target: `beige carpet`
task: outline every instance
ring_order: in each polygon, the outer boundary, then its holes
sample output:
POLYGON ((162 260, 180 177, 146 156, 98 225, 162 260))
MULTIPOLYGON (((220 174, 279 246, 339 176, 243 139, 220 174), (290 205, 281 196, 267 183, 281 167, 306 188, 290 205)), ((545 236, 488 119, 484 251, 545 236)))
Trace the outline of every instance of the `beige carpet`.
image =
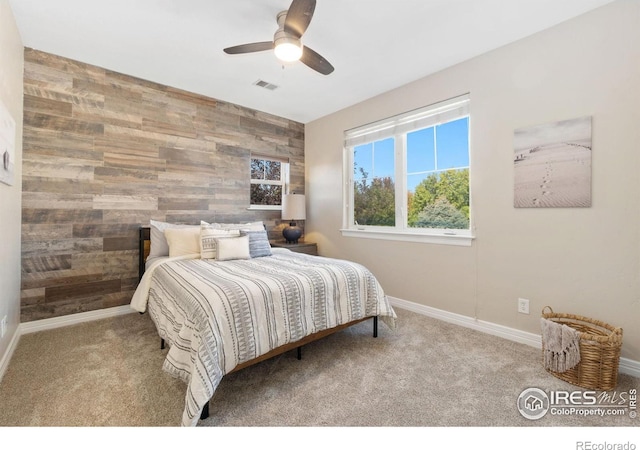
MULTIPOLYGON (((617 417, 546 416, 535 422, 522 417, 516 407, 517 398, 525 388, 536 387, 546 390, 575 390, 579 389, 546 373, 541 366, 540 350, 398 309, 398 329, 392 332, 381 322, 379 338, 371 338, 371 322, 363 323, 305 347, 301 362, 291 352, 224 378, 210 406, 210 418, 199 422, 200 426, 233 427, 239 426, 406 427, 582 426, 587 427, 639 426, 638 418, 617 417)), ((0 385, 0 426, 29 426, 150 427, 179 425, 184 402, 185 385, 162 371, 161 367, 165 350, 159 350, 159 339, 148 315, 132 314, 23 336, 0 385)), ((620 374, 618 392, 640 387, 638 378, 620 374)))

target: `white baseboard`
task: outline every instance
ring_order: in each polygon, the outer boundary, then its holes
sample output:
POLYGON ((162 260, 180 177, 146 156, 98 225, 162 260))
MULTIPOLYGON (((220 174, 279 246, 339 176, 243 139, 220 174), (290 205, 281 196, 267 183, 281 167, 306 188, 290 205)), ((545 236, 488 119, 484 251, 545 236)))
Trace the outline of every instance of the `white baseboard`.
MULTIPOLYGON (((478 320, 474 318, 442 310, 393 297, 388 296, 390 303, 394 306, 433 318, 468 328, 541 349, 542 347, 540 335, 523 331, 489 322, 478 320)), ((619 367, 619 372, 636 377, 640 378, 640 362, 626 358, 620 358, 619 367)))
POLYGON ((18 342, 20 338, 20 332, 18 328, 14 333, 4 354, 0 360, 0 381, 1 381, 9 365, 9 363, 17 346, 18 342))
POLYGON ((121 306, 97 310, 57 317, 22 323, 19 326, 19 333, 20 335, 58 328, 71 325, 122 315, 135 312, 129 304, 121 306))

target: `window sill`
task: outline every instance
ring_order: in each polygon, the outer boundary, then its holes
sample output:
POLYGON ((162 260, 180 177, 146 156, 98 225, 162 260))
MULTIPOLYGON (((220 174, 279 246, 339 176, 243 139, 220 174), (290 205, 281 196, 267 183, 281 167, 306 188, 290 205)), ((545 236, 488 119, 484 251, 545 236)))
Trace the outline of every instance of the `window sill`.
POLYGON ((252 205, 247 208, 247 210, 257 210, 261 211, 268 210, 276 210, 281 211, 283 206, 279 205, 252 205))
POLYGON ((392 231, 361 229, 340 229, 342 236, 347 237, 374 239, 397 241, 413 242, 461 246, 470 246, 475 237, 470 235, 453 234, 420 233, 405 231, 392 231))

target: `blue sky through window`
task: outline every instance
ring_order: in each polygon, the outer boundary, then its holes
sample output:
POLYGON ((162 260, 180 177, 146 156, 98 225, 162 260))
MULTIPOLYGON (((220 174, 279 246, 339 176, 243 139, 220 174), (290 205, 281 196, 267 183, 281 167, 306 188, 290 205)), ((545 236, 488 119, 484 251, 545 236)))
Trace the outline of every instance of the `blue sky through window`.
MULTIPOLYGON (((469 168, 469 145, 468 132, 469 118, 465 117, 450 122, 408 133, 406 154, 407 164, 407 187, 409 191, 413 192, 418 184, 432 173, 455 168, 469 168)), ((368 179, 386 177, 394 178, 395 171, 394 152, 394 138, 390 138, 357 146, 354 153, 355 177, 362 180, 361 168, 365 171, 368 179)))
POLYGON ((438 170, 444 170, 454 168, 469 167, 468 136, 468 118, 463 118, 437 126, 438 160, 438 170))
POLYGON ((394 138, 389 138, 372 143, 356 146, 354 154, 354 165, 356 170, 355 177, 362 180, 361 168, 367 175, 367 179, 389 177, 394 178, 395 165, 394 158, 394 138))

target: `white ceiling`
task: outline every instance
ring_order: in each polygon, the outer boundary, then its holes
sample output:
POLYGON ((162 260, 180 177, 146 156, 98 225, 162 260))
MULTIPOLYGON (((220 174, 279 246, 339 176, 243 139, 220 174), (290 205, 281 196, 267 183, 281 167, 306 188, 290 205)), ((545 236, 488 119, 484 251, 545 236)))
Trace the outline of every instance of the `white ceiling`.
POLYGON ((612 0, 318 0, 314 16, 301 41, 333 63, 335 71, 328 76, 320 75, 299 62, 282 66, 270 51, 243 55, 226 55, 222 48, 246 43, 271 40, 277 28, 276 14, 289 8, 290 0, 9 0, 25 46, 99 66, 123 73, 306 123, 346 107, 547 28, 605 4, 612 0), (271 91, 252 85, 259 79, 278 85, 278 89, 271 91))

